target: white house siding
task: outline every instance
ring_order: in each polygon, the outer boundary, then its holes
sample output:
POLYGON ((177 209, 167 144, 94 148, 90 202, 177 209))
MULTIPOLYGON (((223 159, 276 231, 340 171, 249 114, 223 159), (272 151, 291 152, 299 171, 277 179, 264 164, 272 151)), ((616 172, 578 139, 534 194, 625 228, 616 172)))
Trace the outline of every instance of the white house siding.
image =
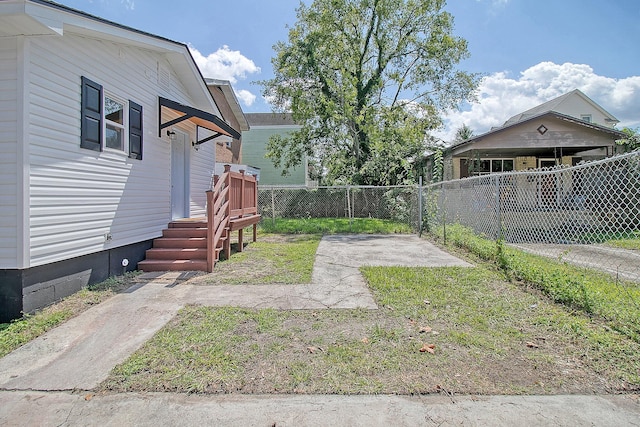
POLYGON ((216 141, 212 140, 201 144, 198 151, 191 150, 191 167, 190 196, 190 213, 191 217, 206 216, 206 191, 211 189, 212 185, 215 168, 215 151, 216 141))
POLYGON ((30 170, 31 267, 158 237, 170 218, 170 144, 167 137, 158 138, 158 96, 168 97, 182 103, 189 104, 185 91, 179 83, 173 82, 170 94, 158 86, 158 62, 170 68, 161 55, 138 48, 65 33, 65 37, 35 38, 31 40, 30 65, 30 98, 31 108, 29 135, 31 147, 30 170), (100 153, 80 148, 80 82, 83 75, 102 85, 104 90, 142 105, 144 116, 144 144, 142 161, 130 159, 122 153, 104 151, 100 153), (107 232, 111 237, 110 242, 105 239, 107 232))
POLYGON ((18 92, 17 73, 17 38, 0 38, 0 268, 17 268, 18 234, 18 180, 17 159, 18 155, 17 138, 18 123, 17 118, 17 96, 18 92))
POLYGON ((611 127, 611 123, 608 123, 605 119, 605 115, 601 111, 578 95, 574 93, 574 96, 569 97, 556 108, 557 111, 563 114, 578 118, 578 119, 582 118, 582 115, 591 115, 591 122, 604 126, 611 127))

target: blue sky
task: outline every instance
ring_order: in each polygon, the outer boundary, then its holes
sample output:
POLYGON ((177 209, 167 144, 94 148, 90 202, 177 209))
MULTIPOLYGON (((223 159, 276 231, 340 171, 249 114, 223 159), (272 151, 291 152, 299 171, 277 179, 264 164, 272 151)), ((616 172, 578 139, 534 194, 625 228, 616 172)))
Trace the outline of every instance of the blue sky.
MULTIPOLYGON (((484 75, 478 91, 478 100, 446 114, 446 127, 437 133, 442 138, 449 141, 458 127, 465 123, 478 134, 500 125, 511 116, 576 88, 580 89, 620 120, 619 127, 640 127, 640 5, 637 0, 612 0, 608 2, 587 0, 449 0, 446 9, 453 14, 455 21, 454 33, 468 40, 471 57, 461 64, 462 69, 484 75)), ((294 23, 298 0, 187 0, 180 2, 173 0, 57 0, 63 4, 112 21, 188 44, 205 77, 231 80, 245 112, 265 112, 271 109, 261 95, 261 88, 253 82, 272 78, 272 46, 278 41, 287 41, 287 26, 294 23)))

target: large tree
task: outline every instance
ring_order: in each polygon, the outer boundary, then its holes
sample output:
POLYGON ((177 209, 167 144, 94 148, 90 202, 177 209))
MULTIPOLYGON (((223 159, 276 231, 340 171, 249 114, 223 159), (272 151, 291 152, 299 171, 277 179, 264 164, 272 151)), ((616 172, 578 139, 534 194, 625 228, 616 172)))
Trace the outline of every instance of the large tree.
POLYGON ((340 183, 385 185, 416 181, 416 166, 424 157, 428 132, 441 125, 440 111, 456 107, 462 100, 469 99, 477 84, 476 76, 457 69, 457 64, 468 55, 466 40, 452 35, 453 17, 444 10, 445 0, 315 0, 308 6, 302 3, 297 10, 297 22, 289 31, 289 41, 275 44, 274 78, 263 82, 264 92, 278 111, 290 111, 302 128, 287 138, 275 137, 270 140, 268 153, 277 167, 283 167, 285 171, 300 164, 306 155, 315 162, 314 171, 328 183, 340 183))
POLYGON ((623 147, 624 151, 632 151, 640 149, 640 128, 630 128, 626 127, 621 130, 626 136, 622 138, 615 141, 617 144, 623 147))

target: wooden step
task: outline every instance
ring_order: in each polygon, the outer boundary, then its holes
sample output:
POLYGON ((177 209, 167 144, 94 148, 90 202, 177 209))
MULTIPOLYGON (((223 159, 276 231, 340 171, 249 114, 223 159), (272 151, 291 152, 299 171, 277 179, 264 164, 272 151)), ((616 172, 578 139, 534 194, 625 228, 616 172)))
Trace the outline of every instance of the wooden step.
POLYGON ((146 251, 146 259, 151 260, 186 260, 207 259, 207 253, 206 248, 161 248, 155 247, 146 251))
POLYGON ((169 228, 163 230, 163 237, 170 238, 183 238, 202 237, 207 238, 207 228, 196 227, 198 228, 169 228))
POLYGON ((207 271, 207 260, 145 260, 138 263, 138 269, 146 272, 157 271, 207 271))
POLYGON ((173 221, 169 223, 168 228, 207 228, 207 222, 205 221, 173 221))
POLYGON ((206 237, 189 237, 185 238, 179 237, 173 238, 160 238, 154 239, 153 243, 153 247, 156 248, 205 248, 206 250, 207 244, 206 237))

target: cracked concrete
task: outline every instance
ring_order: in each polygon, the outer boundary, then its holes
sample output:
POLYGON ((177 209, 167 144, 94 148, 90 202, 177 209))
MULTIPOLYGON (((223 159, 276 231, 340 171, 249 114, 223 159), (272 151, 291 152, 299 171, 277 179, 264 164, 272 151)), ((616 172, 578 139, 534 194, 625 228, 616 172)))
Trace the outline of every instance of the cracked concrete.
POLYGON ((437 266, 470 266, 416 236, 399 235, 385 236, 341 235, 324 237, 319 245, 310 284, 256 286, 193 286, 188 281, 195 273, 146 273, 139 284, 74 318, 0 359, 0 425, 190 425, 194 424, 251 425, 458 425, 514 425, 526 420, 528 425, 547 425, 551 422, 560 425, 640 425, 640 403, 632 397, 562 396, 492 397, 481 400, 473 397, 456 397, 456 402, 436 396, 425 398, 394 396, 196 396, 172 394, 135 394, 93 395, 90 391, 107 377, 111 369, 145 343, 186 304, 291 309, 352 308, 377 309, 376 304, 357 268, 364 265, 437 266))

